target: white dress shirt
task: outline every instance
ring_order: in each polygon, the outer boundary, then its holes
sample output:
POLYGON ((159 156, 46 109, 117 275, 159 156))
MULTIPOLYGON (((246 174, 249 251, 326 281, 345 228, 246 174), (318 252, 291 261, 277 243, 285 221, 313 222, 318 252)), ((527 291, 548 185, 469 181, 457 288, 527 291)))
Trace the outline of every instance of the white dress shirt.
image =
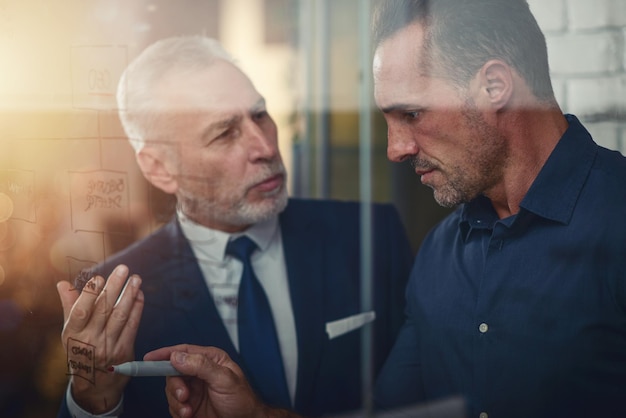
MULTIPOLYGON (((244 265, 237 259, 225 254, 228 242, 242 235, 246 235, 256 243, 259 248, 251 255, 251 263, 257 277, 267 295, 274 319, 285 370, 288 389, 293 404, 295 395, 298 357, 295 322, 292 308, 285 260, 279 222, 277 217, 256 224, 242 233, 230 234, 202 226, 185 217, 179 210, 177 214, 183 234, 189 242, 219 313, 234 346, 238 349, 237 309, 238 289, 244 265)), ((74 402, 69 385, 66 395, 69 412, 76 418, 115 417, 121 413, 122 401, 112 411, 101 415, 92 415, 82 409, 74 402)))
POLYGON ((218 311, 234 345, 238 350, 237 304, 239 284, 244 265, 236 258, 225 254, 228 242, 242 235, 246 235, 256 243, 259 248, 251 255, 251 262, 255 273, 268 298, 275 324, 284 365, 287 385, 293 402, 295 392, 298 356, 295 323, 293 315, 279 222, 277 217, 253 225, 243 233, 231 234, 207 228, 192 221, 179 212, 178 215, 183 233, 190 243, 218 311))

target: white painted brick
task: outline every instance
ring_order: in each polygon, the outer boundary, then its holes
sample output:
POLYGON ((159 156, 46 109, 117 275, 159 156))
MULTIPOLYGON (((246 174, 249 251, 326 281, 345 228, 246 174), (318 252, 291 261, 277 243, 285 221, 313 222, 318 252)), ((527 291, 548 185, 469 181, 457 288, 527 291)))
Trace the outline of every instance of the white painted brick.
POLYGON ((590 133, 596 143, 604 147, 615 150, 620 150, 620 125, 616 122, 606 122, 592 123, 586 122, 584 125, 590 133))
POLYGON ((554 35, 547 37, 547 41, 551 71, 555 74, 592 74, 613 72, 622 69, 622 33, 614 31, 606 31, 598 33, 554 35))
POLYGON ((622 112, 626 111, 626 75, 601 78, 575 79, 570 79, 567 83, 567 102, 565 108, 569 112, 582 116, 602 114, 609 112, 621 111, 622 112))
POLYGON ((540 27, 545 32, 560 32, 566 30, 566 21, 565 0, 528 0, 528 4, 540 27))
POLYGON ((567 8, 569 17, 570 29, 574 30, 626 26, 626 1, 622 0, 567 0, 567 8))

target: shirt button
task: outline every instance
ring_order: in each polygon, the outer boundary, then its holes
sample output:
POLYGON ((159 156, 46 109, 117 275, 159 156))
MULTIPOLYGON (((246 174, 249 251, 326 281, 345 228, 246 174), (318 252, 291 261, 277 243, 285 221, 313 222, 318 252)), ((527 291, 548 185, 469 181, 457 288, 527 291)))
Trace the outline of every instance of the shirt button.
MULTIPOLYGON (((487 332, 489 327, 488 326, 486 323, 481 323, 479 326, 479 330, 481 333, 485 333, 487 332)), ((482 418, 482 415, 481 416, 482 418)), ((486 415, 485 416, 486 418, 486 415)))
POLYGON ((482 412, 479 414, 479 418, 488 418, 488 414, 486 412, 482 412))

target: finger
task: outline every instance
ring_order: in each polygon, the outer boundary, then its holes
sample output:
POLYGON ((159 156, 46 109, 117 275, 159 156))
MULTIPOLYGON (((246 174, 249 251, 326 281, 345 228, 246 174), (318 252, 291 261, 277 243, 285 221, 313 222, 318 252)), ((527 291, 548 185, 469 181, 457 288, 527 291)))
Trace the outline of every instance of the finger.
POLYGON ((139 276, 133 275, 128 281, 123 290, 118 301, 114 306, 105 329, 108 338, 113 340, 134 341, 144 304, 143 292, 140 291, 141 280, 139 276))
MULTIPOLYGON (((139 324, 141 321, 141 315, 143 312, 144 301, 144 297, 143 292, 139 289, 131 307, 126 323, 119 335, 119 341, 125 341, 131 344, 131 346, 134 345, 135 338, 137 335, 137 331, 139 328, 139 324)), ((115 309, 117 310, 117 306, 115 309)))
POLYGON ((128 274, 128 268, 124 265, 118 265, 109 276, 103 289, 96 301, 96 307, 93 321, 102 329, 104 329, 108 321, 112 311, 125 284, 128 274))
POLYGON ((174 418, 191 418, 193 417, 192 412, 193 411, 191 406, 190 405, 186 405, 178 406, 180 405, 173 406, 168 404, 169 406, 169 411, 170 415, 174 418))
POLYGON ((186 352, 191 345, 185 344, 179 344, 179 345, 164 347, 149 352, 144 355, 144 361, 168 360, 170 359, 170 355, 175 351, 181 351, 186 352))
POLYGON ((169 402, 171 397, 172 402, 181 403, 187 402, 189 399, 190 390, 187 386, 184 379, 181 377, 175 376, 171 376, 166 379, 166 393, 169 402))
MULTIPOLYGON (((91 278, 83 290, 69 309, 69 314, 64 326, 64 330, 72 333, 82 331, 89 323, 92 318, 95 307, 94 304, 101 292, 103 285, 103 278, 99 276, 91 278)), ((71 297, 67 297, 67 301, 61 303, 67 303, 68 307, 64 306, 64 310, 68 308, 70 303, 71 297)), ((67 296, 67 291, 63 297, 63 298, 67 296)), ((98 331, 98 328, 93 328, 97 331, 98 331)))
POLYGON ((171 354, 170 361, 176 369, 185 375, 195 376, 209 383, 214 379, 218 380, 221 379, 222 375, 232 373, 229 369, 217 363, 212 356, 206 354, 206 350, 201 354, 192 354, 184 352, 180 352, 176 351, 171 354))
POLYGON ((183 379, 179 377, 168 377, 166 380, 166 386, 165 390, 170 412, 174 416, 186 417, 191 412, 191 408, 185 403, 188 401, 190 392, 183 379))
POLYGON ((185 345, 185 349, 184 352, 191 354, 195 354, 204 356, 216 365, 221 367, 224 366, 228 368, 233 370, 238 373, 240 370, 236 363, 232 360, 226 352, 218 347, 210 346, 185 345))
MULTIPOLYGON (((189 405, 182 405, 177 411, 176 417, 185 418, 192 418, 193 408, 189 405)), ((173 408, 171 408, 170 411, 173 411, 173 408)))
POLYGON ((64 318, 64 323, 66 322, 69 316, 72 307, 78 298, 79 292, 67 281, 59 281, 56 286, 62 306, 64 318))

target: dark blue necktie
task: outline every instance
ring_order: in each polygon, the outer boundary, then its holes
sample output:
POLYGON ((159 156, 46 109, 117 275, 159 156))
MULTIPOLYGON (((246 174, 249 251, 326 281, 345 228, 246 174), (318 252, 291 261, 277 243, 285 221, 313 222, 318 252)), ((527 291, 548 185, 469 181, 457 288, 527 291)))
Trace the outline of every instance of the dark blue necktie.
POLYGON ((291 404, 286 382, 284 368, 276 331, 273 318, 267 297, 254 272, 250 260, 250 256, 257 246, 251 239, 244 235, 228 243, 226 252, 240 260, 243 264, 243 271, 239 288, 238 305, 238 325, 239 351, 244 363, 245 368, 249 371, 248 379, 266 403, 285 408, 290 408, 291 404))

